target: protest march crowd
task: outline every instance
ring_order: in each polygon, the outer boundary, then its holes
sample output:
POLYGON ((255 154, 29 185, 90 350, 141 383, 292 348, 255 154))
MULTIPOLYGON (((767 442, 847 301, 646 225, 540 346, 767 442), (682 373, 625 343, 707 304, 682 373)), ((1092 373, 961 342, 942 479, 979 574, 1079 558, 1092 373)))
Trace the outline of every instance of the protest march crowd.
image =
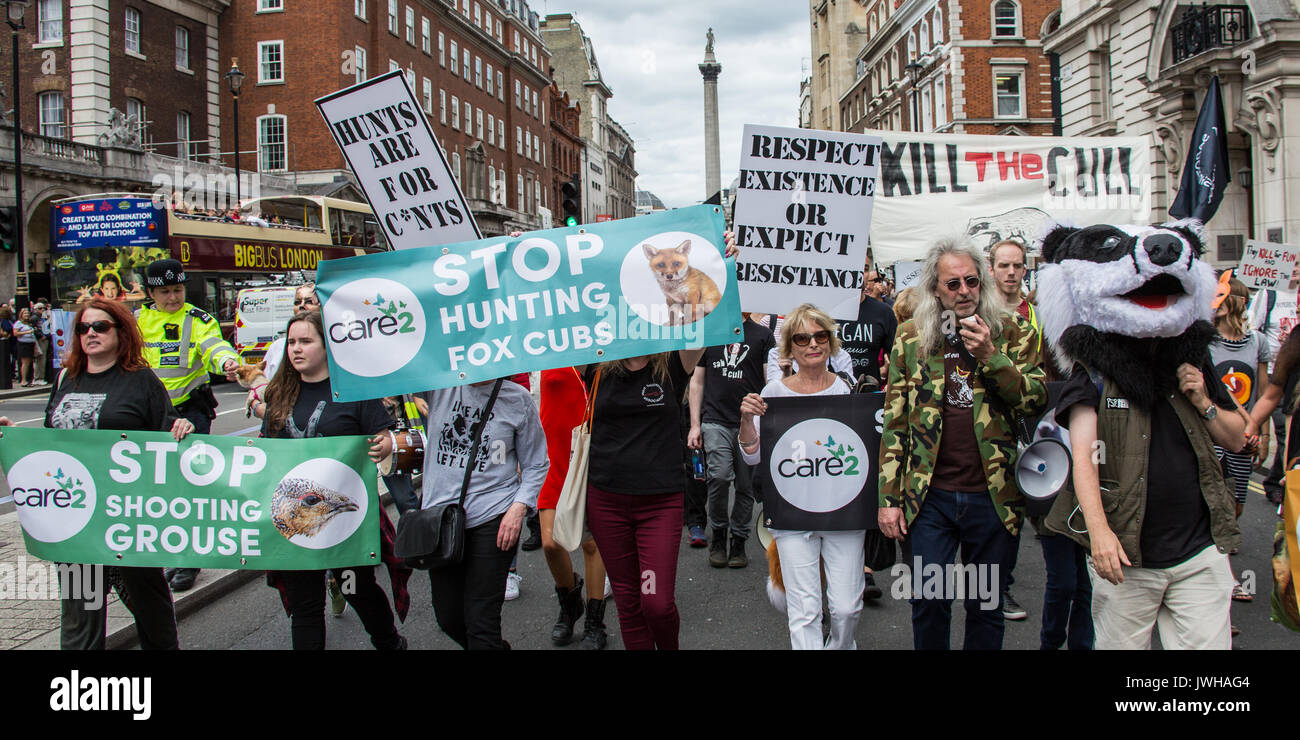
MULTIPOLYGON (((509 649, 500 621, 504 601, 518 594, 517 549, 541 549, 555 583, 559 612, 551 638, 557 647, 574 641, 580 619, 582 648, 607 647, 606 603, 611 591, 626 649, 677 649, 681 627, 674 587, 682 536, 717 568, 744 568, 765 549, 769 598, 786 613, 793 649, 856 649, 854 634, 865 600, 883 597, 873 571, 894 563, 992 577, 997 593, 991 604, 965 588, 965 648, 1000 650, 1006 620, 1020 620, 1041 603, 1042 649, 1149 649, 1156 626, 1164 649, 1230 649, 1230 602, 1254 598, 1234 578, 1230 557, 1242 545, 1238 525, 1253 464, 1264 461, 1272 431, 1279 439, 1266 489, 1278 504, 1284 463, 1295 457, 1290 426, 1300 372, 1300 335, 1290 333, 1297 308, 1268 289, 1254 295, 1228 273, 1207 288, 1197 233, 1180 224, 1160 227, 1056 229, 1045 239, 1036 290, 1025 294, 1027 246, 1007 239, 983 251, 962 240, 939 240, 925 255, 918 280, 900 291, 868 261, 856 321, 837 321, 815 304, 793 305, 783 316, 744 313, 743 334, 734 343, 541 371, 536 403, 527 374, 386 399, 340 402, 332 397, 320 302, 311 283, 299 287, 286 333, 268 349, 264 366, 243 366, 208 315, 184 301, 185 269, 174 259, 147 268, 148 305, 133 315, 120 300, 96 295, 78 303, 72 344, 48 399, 45 427, 169 431, 176 440, 209 430, 214 408, 207 374, 220 373, 249 387, 248 409, 262 420, 261 436, 292 439, 362 435, 401 516, 397 528, 379 508, 386 591, 371 564, 344 569, 268 571, 290 618, 293 649, 324 649, 326 610, 354 609, 378 650, 407 648, 396 622, 406 616, 411 560, 401 553, 405 521, 459 503, 465 516, 461 556, 428 571, 438 627, 465 649, 509 649), (772 399, 883 393, 876 528, 816 531, 768 528, 756 513, 774 490, 761 464, 760 426, 772 399), (1030 511, 1015 474, 1023 421, 1068 429, 1073 476, 1046 510, 1030 511), (1071 303, 1063 284, 1091 284, 1104 305, 1110 265, 1157 278, 1115 291, 1125 308, 1107 313, 1071 303), (1037 535, 1048 577, 1041 599, 1011 592, 1025 525, 1037 535), (402 434, 420 432, 429 447, 419 463, 391 464, 402 434), (570 551, 582 550, 583 573, 574 572, 570 551), (1159 290, 1170 274, 1183 288, 1159 290)), ((194 569, 112 567, 109 578, 134 615, 143 648, 174 649, 179 645, 171 592, 193 586, 194 569)), ((953 588, 910 594, 915 649, 949 648, 953 588)), ((63 649, 103 649, 107 616, 100 606, 65 597, 61 639, 63 649)))

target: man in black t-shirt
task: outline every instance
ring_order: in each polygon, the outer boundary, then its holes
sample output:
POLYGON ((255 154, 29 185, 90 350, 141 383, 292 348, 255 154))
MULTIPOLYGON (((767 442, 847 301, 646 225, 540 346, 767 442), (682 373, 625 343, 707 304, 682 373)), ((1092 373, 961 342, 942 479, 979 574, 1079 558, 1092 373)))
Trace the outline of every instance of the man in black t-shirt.
MULTIPOLYGON (((897 326, 897 319, 891 309, 883 302, 872 295, 873 291, 864 289, 861 298, 857 321, 843 321, 838 323, 841 345, 852 359, 854 380, 867 376, 883 382, 881 356, 887 356, 892 349, 897 326)), ((866 272, 869 287, 883 285, 872 280, 882 280, 874 269, 866 272)))
POLYGON ((765 362, 775 345, 773 333, 769 329, 754 322, 746 314, 743 341, 706 349, 692 376, 689 395, 691 419, 688 446, 706 452, 708 498, 707 511, 712 534, 709 557, 712 567, 744 568, 748 563, 743 544, 749 535, 754 500, 751 468, 740 459, 738 443, 741 401, 748 393, 760 393, 765 384, 765 362), (728 516, 728 495, 733 480, 735 484, 735 502, 728 516), (727 542, 729 519, 730 523, 730 548, 727 542))

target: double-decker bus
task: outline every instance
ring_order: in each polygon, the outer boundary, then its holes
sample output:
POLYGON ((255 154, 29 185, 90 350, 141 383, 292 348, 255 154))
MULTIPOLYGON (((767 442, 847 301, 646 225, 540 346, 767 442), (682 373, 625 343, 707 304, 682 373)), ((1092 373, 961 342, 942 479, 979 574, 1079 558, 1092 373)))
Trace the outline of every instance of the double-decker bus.
POLYGON ((319 261, 388 250, 387 242, 367 204, 320 196, 272 196, 243 201, 240 209, 225 212, 179 207, 139 194, 108 193, 56 201, 51 208, 52 298, 56 306, 71 309, 93 295, 101 294, 136 305, 145 300, 144 269, 155 259, 170 257, 180 260, 188 272, 187 300, 218 318, 228 339, 233 330, 238 294, 241 288, 280 284, 313 276, 319 261))

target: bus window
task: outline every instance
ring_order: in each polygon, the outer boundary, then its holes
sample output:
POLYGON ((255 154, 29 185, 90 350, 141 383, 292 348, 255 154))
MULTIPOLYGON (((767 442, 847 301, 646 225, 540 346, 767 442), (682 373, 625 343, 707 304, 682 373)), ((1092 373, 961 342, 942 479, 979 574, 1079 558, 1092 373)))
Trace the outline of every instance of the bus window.
POLYGON ((338 209, 331 209, 331 226, 333 243, 340 246, 357 247, 362 246, 364 225, 362 214, 338 209))
POLYGON ((389 248, 384 234, 374 217, 366 216, 364 220, 364 224, 365 242, 363 246, 367 249, 382 251, 387 251, 389 248))

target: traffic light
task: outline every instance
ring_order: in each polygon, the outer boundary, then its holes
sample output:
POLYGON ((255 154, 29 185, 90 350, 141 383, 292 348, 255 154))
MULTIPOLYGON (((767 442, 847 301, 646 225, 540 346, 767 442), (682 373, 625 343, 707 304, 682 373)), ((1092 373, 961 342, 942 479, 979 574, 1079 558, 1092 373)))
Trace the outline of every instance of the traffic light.
POLYGON ((582 223, 581 212, 581 201, 580 180, 578 175, 575 175, 561 186, 562 202, 561 206, 563 225, 571 227, 582 223))
POLYGON ((0 252, 8 253, 12 253, 16 251, 15 235, 17 226, 16 208, 12 207, 0 208, 0 252))

